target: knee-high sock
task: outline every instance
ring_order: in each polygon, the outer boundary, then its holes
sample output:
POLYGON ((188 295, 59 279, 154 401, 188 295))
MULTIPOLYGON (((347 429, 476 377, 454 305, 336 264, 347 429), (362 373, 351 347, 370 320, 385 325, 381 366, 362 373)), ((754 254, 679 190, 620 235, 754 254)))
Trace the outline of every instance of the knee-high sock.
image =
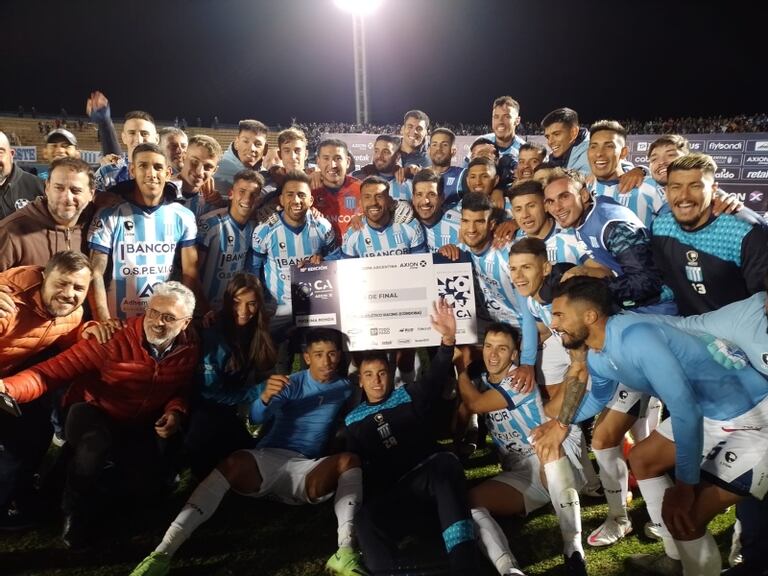
POLYGON ((628 487, 628 469, 623 454, 622 446, 618 446, 601 450, 593 449, 595 456, 600 468, 600 477, 604 490, 609 509, 609 517, 616 519, 627 519, 626 503, 628 487))
POLYGON ((544 468, 551 500, 559 521, 563 542, 565 555, 570 557, 574 551, 579 551, 584 558, 584 552, 581 541, 581 528, 580 505, 578 494, 575 488, 575 481, 572 470, 567 458, 564 456, 555 461, 545 464, 544 468))
POLYGON ((580 443, 580 460, 586 481, 586 486, 584 486, 592 491, 599 489, 598 488, 602 485, 589 456, 589 448, 587 444, 585 435, 579 429, 580 443))
POLYGON ((353 520, 356 512, 362 501, 363 492, 362 473, 361 468, 352 468, 342 473, 339 477, 335 494, 334 509, 337 519, 338 527, 337 531, 339 547, 351 547, 353 540, 353 520))
POLYGON ((649 436, 651 431, 650 428, 650 423, 647 417, 643 416, 638 418, 637 419, 630 429, 631 435, 634 442, 637 443, 643 440, 649 436))
POLYGON ((479 538, 478 542, 480 547, 483 552, 495 566, 497 570, 500 574, 505 574, 512 568, 519 568, 517 561, 509 547, 507 538, 497 523, 492 517, 486 508, 471 508, 471 515, 479 538))
POLYGON ((196 488, 178 515, 170 525, 156 551, 173 555, 181 545, 204 522, 211 517, 230 488, 230 484, 224 476, 218 469, 214 469, 196 488))
POLYGON ((703 536, 697 539, 689 541, 685 541, 675 540, 677 545, 682 563, 685 576, 715 576, 720 574, 722 563, 720 554, 715 541, 710 533, 706 532, 703 536))
POLYGON ((652 523, 659 528, 666 554, 673 559, 681 559, 676 545, 662 519, 662 506, 664 494, 667 488, 674 486, 671 480, 668 476, 664 475, 659 477, 643 480, 638 480, 638 485, 646 505, 648 513, 652 523))

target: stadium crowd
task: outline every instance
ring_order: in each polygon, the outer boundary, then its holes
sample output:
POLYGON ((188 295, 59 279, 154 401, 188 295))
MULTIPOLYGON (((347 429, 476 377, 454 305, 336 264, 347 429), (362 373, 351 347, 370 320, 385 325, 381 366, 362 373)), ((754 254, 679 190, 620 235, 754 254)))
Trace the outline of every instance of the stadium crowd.
POLYGON ((410 573, 397 545, 426 514, 439 526, 448 574, 474 574, 482 553, 501 575, 524 575, 497 517, 525 515, 552 503, 559 527, 566 574, 587 575, 586 546, 610 546, 634 531, 627 511, 630 467, 647 507, 646 534, 663 542, 663 554, 626 557, 628 574, 720 575, 722 558, 707 524, 735 504, 739 529, 725 574, 766 574, 768 468, 768 252, 765 220, 719 189, 711 156, 690 152, 683 136, 665 132, 650 145, 648 167, 627 162, 627 131, 764 126, 766 117, 624 124, 608 118, 583 127, 575 110, 558 107, 536 125, 548 141, 545 148, 520 138, 520 104, 508 95, 490 102, 490 130, 474 141, 464 167, 452 166, 457 131, 432 123, 424 111, 408 110, 401 125, 357 127, 377 132, 372 163, 351 171, 348 145, 341 139, 318 140, 323 132, 343 132, 341 124, 294 126, 280 131, 274 156, 268 155, 267 126, 254 119, 240 120, 236 139, 224 149, 210 135, 187 136, 178 125, 159 129, 147 111, 129 111, 117 136, 106 96, 97 92, 88 99, 89 120, 97 124, 106 158, 95 172, 81 159, 74 134, 61 126, 46 134, 47 172, 39 177, 18 169, 7 134, 0 132, 0 432, 0 528, 24 529, 60 509, 65 517, 61 541, 71 550, 93 546, 104 533, 113 499, 137 495, 144 504, 167 495, 185 467, 199 482, 157 546, 132 572, 133 576, 167 574, 177 551, 230 493, 294 504, 315 504, 333 499, 338 547, 325 569, 341 575, 410 573), (473 271, 478 344, 457 345, 457 301, 444 297, 433 303, 429 321, 439 343, 416 356, 414 348, 348 353, 344 335, 334 329, 296 325, 291 270, 327 261, 431 252, 436 262, 466 262, 473 271), (468 489, 461 462, 488 432, 503 471, 468 489), (579 504, 582 495, 605 497, 609 509, 604 522, 583 539, 579 504), (450 397, 452 449, 441 447, 431 415, 450 397), (62 445, 50 483, 33 481, 52 440, 62 445), (635 444, 625 458, 627 434, 635 444))

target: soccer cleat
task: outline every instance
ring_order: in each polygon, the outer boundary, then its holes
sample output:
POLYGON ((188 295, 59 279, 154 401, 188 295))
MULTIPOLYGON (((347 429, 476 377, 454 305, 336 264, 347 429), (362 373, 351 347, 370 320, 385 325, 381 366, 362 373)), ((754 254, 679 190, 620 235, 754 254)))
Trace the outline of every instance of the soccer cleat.
POLYGON ((591 533, 587 539, 589 545, 595 547, 607 546, 613 544, 630 533, 632 532, 632 523, 627 519, 617 520, 609 517, 605 522, 591 533))
POLYGON ((568 576, 587 576, 586 564, 584 558, 580 552, 576 551, 571 554, 571 557, 565 556, 564 557, 565 574, 568 576))
POLYGON ((130 576, 164 576, 168 574, 170 570, 171 557, 166 553, 154 551, 148 555, 130 574, 130 576))
POLYGON ((325 566, 326 572, 342 576, 368 576, 369 573, 362 563, 361 556, 359 552, 349 547, 344 546, 339 548, 335 554, 329 558, 325 566))
POLYGON ((633 554, 626 558, 625 564, 628 569, 628 573, 637 576, 683 576, 683 570, 681 561, 672 559, 662 552, 661 554, 633 554))
POLYGON ((644 528, 644 533, 647 538, 654 540, 661 540, 662 538, 660 527, 656 525, 649 521, 645 523, 644 528))

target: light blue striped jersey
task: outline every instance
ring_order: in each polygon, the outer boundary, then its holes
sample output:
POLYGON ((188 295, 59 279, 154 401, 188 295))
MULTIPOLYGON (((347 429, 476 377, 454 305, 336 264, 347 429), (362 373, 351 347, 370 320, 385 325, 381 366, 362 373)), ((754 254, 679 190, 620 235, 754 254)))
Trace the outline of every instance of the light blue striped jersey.
POLYGON ((126 155, 123 155, 116 164, 107 164, 99 168, 94 175, 94 186, 96 191, 105 191, 117 184, 131 179, 129 168, 129 163, 126 155))
POLYGON ((290 316, 292 312, 291 289, 291 276, 290 267, 316 254, 320 254, 325 257, 336 256, 337 246, 335 234, 329 221, 323 217, 317 218, 308 211, 304 225, 298 228, 294 228, 285 222, 281 213, 267 222, 256 226, 252 236, 252 256, 249 271, 257 275, 263 273, 264 285, 277 304, 276 316, 290 316))
POLYGON ((545 304, 538 302, 533 296, 528 296, 526 299, 528 309, 536 321, 542 322, 545 325, 551 330, 552 322, 552 303, 545 304))
POLYGON ((507 404, 505 408, 484 414, 488 430, 503 456, 516 459, 525 458, 533 454, 534 449, 527 439, 531 434, 532 430, 547 420, 543 408, 543 403, 537 386, 532 392, 524 394, 517 392, 514 387, 511 376, 507 376, 498 384, 490 383, 487 378, 487 374, 483 374, 480 386, 480 391, 495 390, 501 394, 507 404))
POLYGON ((430 251, 436 252, 442 247, 449 244, 457 245, 459 241, 460 215, 453 210, 449 210, 444 212, 440 220, 432 225, 422 224, 426 239, 427 245, 430 251))
POLYGON ((495 321, 506 322, 519 328, 521 321, 521 315, 518 309, 518 296, 511 280, 509 269, 509 247, 495 248, 489 243, 488 247, 479 254, 474 253, 466 245, 460 244, 459 247, 470 254, 476 276, 482 292, 485 307, 490 317, 495 321))
POLYGON ((619 180, 607 180, 603 181, 597 180, 590 186, 590 190, 597 196, 606 196, 631 210, 642 221, 646 228, 650 229, 654 218, 658 215, 659 211, 666 205, 666 199, 663 187, 659 186, 652 178, 648 177, 637 187, 624 194, 619 193, 618 186, 619 180))
POLYGON ((206 214, 200 221, 199 219, 197 243, 200 253, 200 280, 207 300, 213 310, 221 310, 223 296, 229 281, 236 273, 244 271, 247 264, 254 230, 257 223, 249 220, 243 227, 231 217, 228 208, 222 208, 206 214))
MULTIPOLYGON (((412 188, 412 182, 410 179, 406 179, 402 184, 398 182, 394 174, 386 174, 377 172, 373 175, 380 177, 388 182, 390 187, 389 192, 390 197, 396 200, 411 202, 413 197, 412 188)), ((367 177, 367 174, 361 170, 352 173, 351 176, 362 181, 367 177)))
MULTIPOLYGON (((560 263, 571 263, 579 265, 590 256, 589 250, 584 242, 579 241, 573 228, 561 229, 555 223, 547 236, 544 240, 547 248, 547 258, 549 262, 553 264, 560 263)), ((515 235, 515 240, 523 238, 528 235, 520 228, 515 235)))
POLYGON ((526 142, 519 135, 515 135, 510 145, 502 149, 498 144, 494 133, 484 134, 483 137, 492 140, 496 146, 500 156, 506 155, 510 155, 516 159, 519 159, 519 152, 521 145, 526 142))
POLYGON ((183 195, 179 190, 176 201, 184 206, 192 212, 197 220, 200 221, 202 217, 215 210, 217 210, 217 207, 207 202, 203 194, 199 192, 188 196, 183 195))
POLYGON ((189 210, 175 202, 165 203, 155 207, 144 207, 127 201, 112 207, 103 208, 94 219, 89 232, 88 240, 90 249, 112 256, 112 278, 107 291, 107 301, 111 317, 125 319, 143 314, 154 285, 171 279, 175 258, 179 257, 181 248, 194 246, 197 233, 195 218, 189 210))
POLYGON ((427 252, 427 247, 424 232, 420 223, 416 220, 400 223, 391 219, 389 224, 381 229, 375 228, 368 223, 367 218, 363 218, 363 226, 359 231, 349 228, 345 234, 342 246, 342 256, 348 258, 383 256, 427 252))

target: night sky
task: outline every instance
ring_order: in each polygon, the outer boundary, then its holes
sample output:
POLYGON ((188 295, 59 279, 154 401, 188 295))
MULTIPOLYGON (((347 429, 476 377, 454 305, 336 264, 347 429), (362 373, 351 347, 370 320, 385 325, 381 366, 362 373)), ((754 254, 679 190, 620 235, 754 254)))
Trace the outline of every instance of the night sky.
MULTIPOLYGON (((398 124, 407 108, 423 108, 433 119, 457 122, 488 122, 492 98, 507 93, 521 101, 523 119, 537 121, 550 110, 565 105, 577 109, 585 122, 604 117, 633 118, 751 113, 767 110, 765 91, 758 88, 766 74, 765 22, 756 2, 633 1, 627 0, 385 0, 384 6, 366 22, 371 121, 398 124)), ((219 117, 220 122, 232 123, 247 116, 272 124, 288 125, 293 117, 303 122, 354 121, 352 33, 351 18, 334 7, 333 0, 130 0, 123 2, 83 0, 3 0, 3 46, 0 50, 0 110, 15 110, 19 104, 53 113, 64 105, 71 114, 82 112, 88 91, 98 88, 107 93, 116 116, 135 108, 147 109, 159 119, 219 117)))

